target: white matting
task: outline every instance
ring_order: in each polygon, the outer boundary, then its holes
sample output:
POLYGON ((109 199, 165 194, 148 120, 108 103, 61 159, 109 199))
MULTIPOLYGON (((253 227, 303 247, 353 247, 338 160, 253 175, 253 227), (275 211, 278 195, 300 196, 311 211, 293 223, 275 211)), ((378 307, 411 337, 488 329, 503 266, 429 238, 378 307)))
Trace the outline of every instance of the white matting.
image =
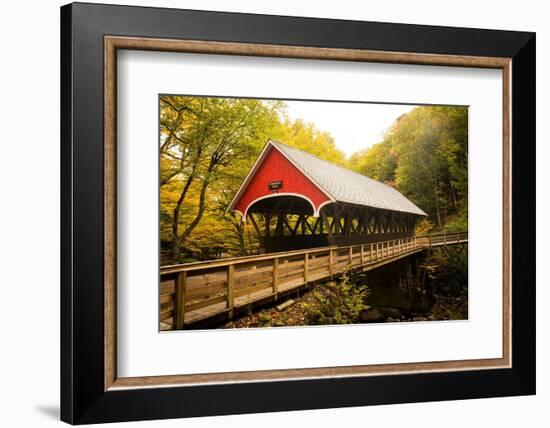
POLYGON ((410 362, 502 357, 502 280, 502 200, 502 76, 499 70, 336 62, 131 51, 120 51, 118 58, 118 259, 118 376, 140 376, 410 362), (193 331, 158 333, 158 97, 159 93, 241 96, 469 105, 469 320, 452 322, 400 323, 370 325, 193 331))

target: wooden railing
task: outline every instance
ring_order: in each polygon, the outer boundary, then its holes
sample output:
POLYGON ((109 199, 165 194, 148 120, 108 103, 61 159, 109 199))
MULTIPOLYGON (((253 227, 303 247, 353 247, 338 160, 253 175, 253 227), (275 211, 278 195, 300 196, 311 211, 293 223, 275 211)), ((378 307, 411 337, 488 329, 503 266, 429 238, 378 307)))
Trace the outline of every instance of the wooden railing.
POLYGON ((300 289, 312 282, 331 278, 350 269, 361 268, 365 270, 372 269, 428 247, 443 245, 450 245, 467 242, 468 237, 467 233, 452 233, 383 241, 375 243, 340 247, 336 246, 207 261, 161 267, 160 321, 163 329, 181 329, 187 325, 218 316, 233 317, 235 312, 245 310, 253 304, 278 299, 280 295, 300 289))
POLYGON ((458 232, 454 233, 446 233, 421 236, 417 237, 419 245, 426 247, 431 247, 445 245, 453 245, 468 242, 468 232, 458 232))

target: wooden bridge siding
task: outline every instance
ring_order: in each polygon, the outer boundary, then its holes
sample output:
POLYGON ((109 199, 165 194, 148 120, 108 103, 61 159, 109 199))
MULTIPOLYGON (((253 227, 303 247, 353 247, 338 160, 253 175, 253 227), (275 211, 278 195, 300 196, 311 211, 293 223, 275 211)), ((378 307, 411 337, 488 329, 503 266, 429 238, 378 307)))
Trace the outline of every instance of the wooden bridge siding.
POLYGON ((338 275, 350 269, 361 268, 369 270, 419 251, 427 247, 464 243, 468 241, 467 233, 424 237, 416 237, 341 247, 329 247, 201 262, 165 267, 161 268, 160 305, 161 329, 182 328, 187 325, 218 315, 225 315, 230 318, 237 312, 243 311, 251 304, 268 299, 276 300, 280 294, 287 293, 305 286, 309 283, 338 275))

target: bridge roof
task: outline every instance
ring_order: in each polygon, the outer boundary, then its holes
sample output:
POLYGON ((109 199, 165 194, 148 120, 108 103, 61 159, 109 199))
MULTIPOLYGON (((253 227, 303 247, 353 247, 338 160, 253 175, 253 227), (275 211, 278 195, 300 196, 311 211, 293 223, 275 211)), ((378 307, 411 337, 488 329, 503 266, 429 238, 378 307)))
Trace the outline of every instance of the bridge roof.
POLYGON ((384 209, 409 213, 425 216, 428 215, 394 188, 385 184, 350 170, 318 158, 301 150, 273 141, 269 142, 285 154, 298 168, 336 201, 355 204, 384 209))
POLYGON ((247 185, 250 179, 261 166, 262 160, 271 147, 275 148, 319 188, 325 194, 334 202, 348 203, 376 208, 413 214, 425 217, 427 214, 394 188, 385 184, 350 170, 318 158, 306 152, 275 141, 269 140, 258 160, 241 186, 228 209, 233 209, 243 190, 247 185))

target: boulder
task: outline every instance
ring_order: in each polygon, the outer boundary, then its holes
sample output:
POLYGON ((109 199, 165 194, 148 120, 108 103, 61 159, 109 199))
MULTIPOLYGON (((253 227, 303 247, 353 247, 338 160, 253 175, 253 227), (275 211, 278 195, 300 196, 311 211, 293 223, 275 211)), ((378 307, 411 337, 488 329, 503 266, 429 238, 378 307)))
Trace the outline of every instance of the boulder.
POLYGON ((402 318, 402 314, 400 310, 395 308, 387 307, 380 307, 376 309, 385 317, 390 317, 394 319, 402 318))
POLYGON ((362 311, 360 317, 361 321, 366 322, 378 322, 383 321, 384 317, 377 309, 368 309, 370 310, 366 310, 362 311))

